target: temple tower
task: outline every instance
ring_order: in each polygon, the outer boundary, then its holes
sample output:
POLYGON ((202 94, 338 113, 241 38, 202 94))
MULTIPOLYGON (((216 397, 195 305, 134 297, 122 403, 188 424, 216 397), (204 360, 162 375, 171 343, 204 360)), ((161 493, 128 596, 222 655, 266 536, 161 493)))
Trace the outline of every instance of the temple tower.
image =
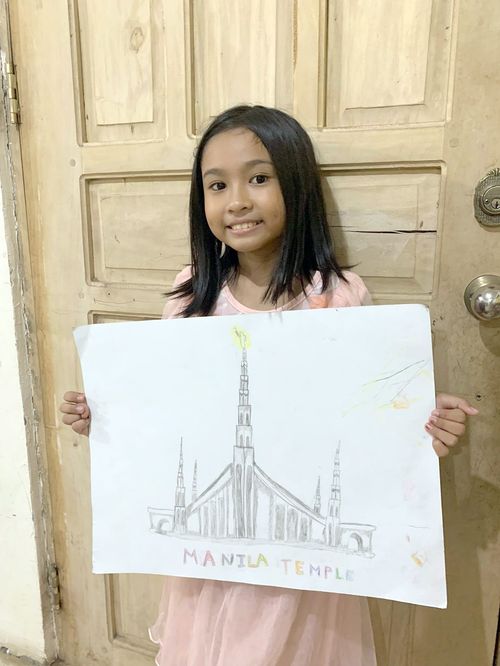
POLYGON ((181 437, 180 448, 180 453, 175 496, 174 517, 173 533, 185 534, 187 525, 186 517, 185 488, 183 474, 183 462, 182 439, 181 437))
POLYGON ((251 413, 251 406, 249 402, 248 368, 246 342, 243 334, 240 339, 242 343, 242 354, 240 378, 238 413, 238 420, 236 428, 236 441, 233 450, 233 478, 234 534, 238 537, 255 538, 255 525, 256 521, 255 506, 254 459, 254 452, 252 438, 251 413))
POLYGON ((320 478, 318 475, 318 480, 317 484, 315 497, 313 510, 316 514, 320 515, 321 511, 321 504, 320 483, 320 478))
POLYGON ((195 502, 198 496, 197 491, 197 461, 195 461, 193 476, 192 487, 192 493, 191 502, 195 502))
POLYGON ((332 483, 325 524, 325 540, 327 545, 332 546, 338 546, 340 542, 340 513, 341 501, 340 478, 340 442, 336 451, 332 483))
MULTIPOLYGON (((199 509, 193 513, 195 514, 191 514, 192 518, 191 519, 193 526, 194 531, 200 534, 202 533, 201 518, 201 513, 199 509)), ((197 460, 195 460, 193 475, 191 503, 193 503, 197 500, 198 496, 197 487, 197 460)))

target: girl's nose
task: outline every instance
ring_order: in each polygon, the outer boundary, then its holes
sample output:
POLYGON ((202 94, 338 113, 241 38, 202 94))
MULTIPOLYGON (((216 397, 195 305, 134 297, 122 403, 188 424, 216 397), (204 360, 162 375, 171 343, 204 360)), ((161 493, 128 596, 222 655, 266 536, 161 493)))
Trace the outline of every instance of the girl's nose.
POLYGON ((235 199, 228 204, 228 212, 235 213, 242 212, 251 208, 251 204, 249 202, 242 199, 235 199))
POLYGON ((228 212, 235 213, 241 212, 250 209, 252 205, 250 199, 246 194, 243 188, 235 188, 232 192, 227 206, 228 212))

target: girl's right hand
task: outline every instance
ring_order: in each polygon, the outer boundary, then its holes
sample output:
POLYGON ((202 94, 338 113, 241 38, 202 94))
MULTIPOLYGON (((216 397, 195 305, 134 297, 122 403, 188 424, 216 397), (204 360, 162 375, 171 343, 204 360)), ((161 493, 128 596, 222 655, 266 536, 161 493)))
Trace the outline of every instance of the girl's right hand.
POLYGON ((75 432, 82 435, 89 436, 89 430, 91 417, 89 408, 84 394, 76 392, 70 391, 65 393, 63 397, 64 401, 60 406, 59 409, 64 415, 62 419, 63 423, 70 425, 75 432))

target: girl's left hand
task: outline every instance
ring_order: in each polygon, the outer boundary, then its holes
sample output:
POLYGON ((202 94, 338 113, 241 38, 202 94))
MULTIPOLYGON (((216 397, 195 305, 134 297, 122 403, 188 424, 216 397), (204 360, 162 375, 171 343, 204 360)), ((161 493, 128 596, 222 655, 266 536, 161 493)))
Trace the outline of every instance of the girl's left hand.
POLYGON ((443 457, 449 454, 451 448, 455 446, 460 438, 464 433, 467 416, 472 416, 476 415, 480 412, 470 405, 466 400, 447 394, 438 394, 436 398, 437 407, 432 412, 428 422, 425 426, 426 432, 433 437, 433 447, 438 457, 443 457))

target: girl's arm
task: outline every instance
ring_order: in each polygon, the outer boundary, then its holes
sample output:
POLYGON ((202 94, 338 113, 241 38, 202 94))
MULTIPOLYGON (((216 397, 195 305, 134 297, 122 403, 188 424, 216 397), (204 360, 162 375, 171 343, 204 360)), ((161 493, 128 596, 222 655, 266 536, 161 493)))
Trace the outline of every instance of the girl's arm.
MULTIPOLYGON (((86 399, 85 394, 68 390, 63 397, 64 402, 60 406, 58 410, 64 414, 62 419, 63 423, 70 426, 77 433, 88 437, 89 433, 91 417, 90 411, 86 399)), ((163 313, 162 318, 176 318, 182 310, 185 304, 179 299, 168 299, 163 313)), ((173 286, 174 288, 186 280, 191 276, 191 267, 187 266, 176 276, 173 286)))
POLYGON ((436 398, 437 407, 432 412, 428 421, 425 426, 426 431, 433 437, 433 447, 436 453, 439 457, 443 457, 449 454, 450 450, 456 445, 460 438, 465 432, 465 425, 467 417, 476 415, 480 412, 468 404, 467 400, 446 394, 438 394, 436 398))

